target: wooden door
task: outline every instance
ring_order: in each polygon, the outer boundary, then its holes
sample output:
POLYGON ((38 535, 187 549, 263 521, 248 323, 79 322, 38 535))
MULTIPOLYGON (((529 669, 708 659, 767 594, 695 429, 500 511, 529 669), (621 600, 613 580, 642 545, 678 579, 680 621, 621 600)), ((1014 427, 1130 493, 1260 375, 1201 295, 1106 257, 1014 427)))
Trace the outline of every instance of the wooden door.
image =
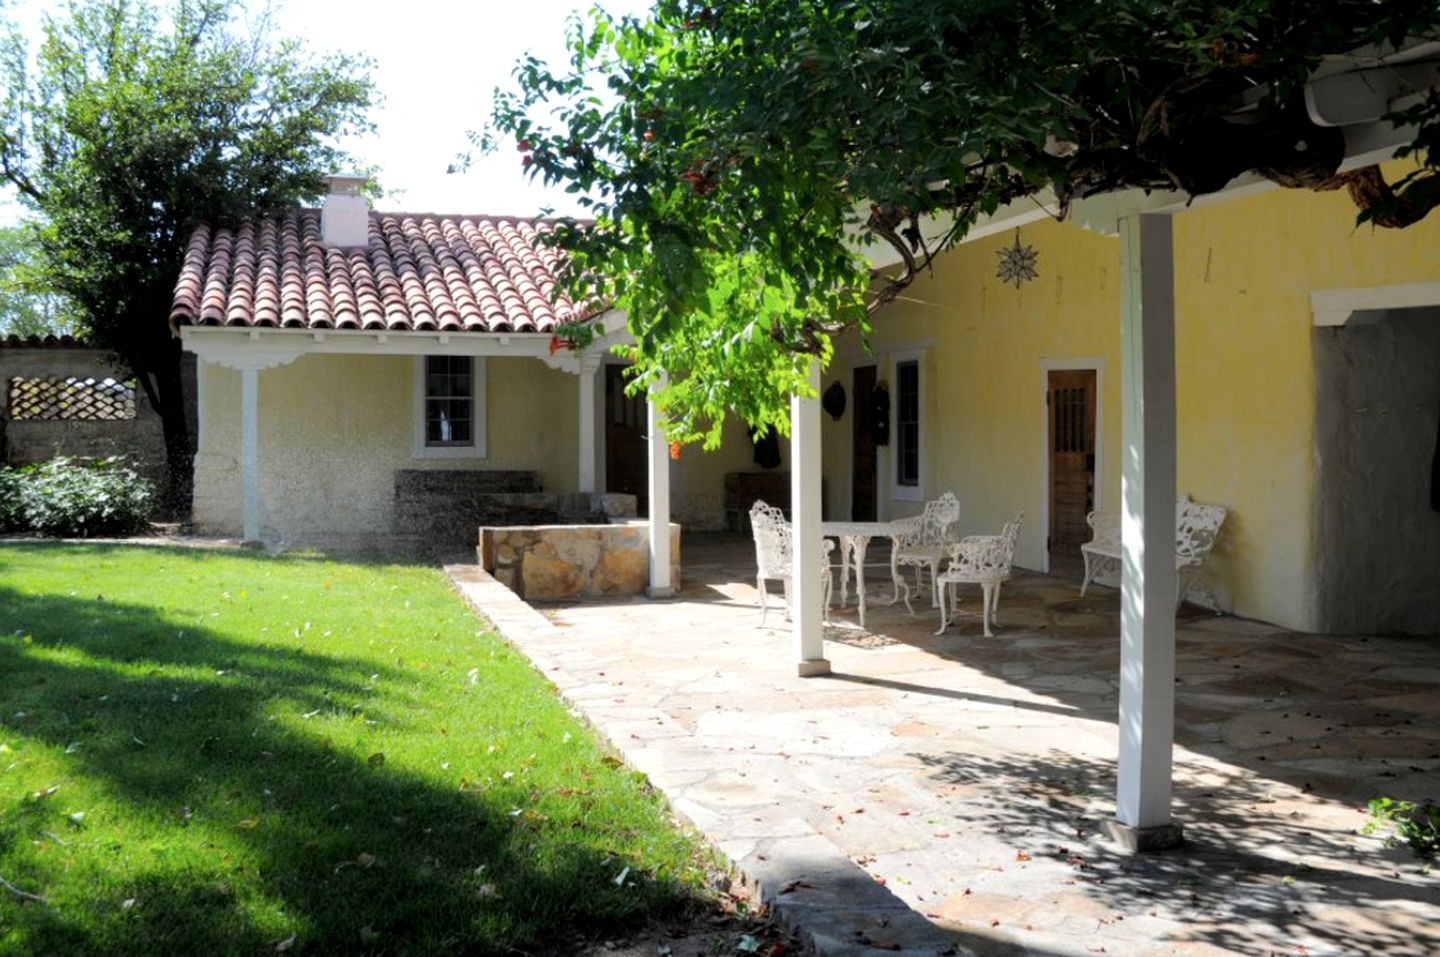
POLYGON ((1095 506, 1095 480, 1096 372, 1092 370, 1049 371, 1047 395, 1049 430, 1049 518, 1048 545, 1051 573, 1063 575, 1076 574, 1082 563, 1079 547, 1091 538, 1086 516, 1095 506))
POLYGON ((606 487, 607 492, 632 494, 637 497, 638 515, 648 517, 647 405, 642 395, 628 396, 624 391, 627 380, 623 374, 625 366, 605 365, 605 423, 606 487))
POLYGON ((852 445, 853 453, 851 521, 874 521, 877 517, 877 447, 875 443, 873 394, 876 382, 876 366, 855 367, 853 374, 852 405, 852 445))

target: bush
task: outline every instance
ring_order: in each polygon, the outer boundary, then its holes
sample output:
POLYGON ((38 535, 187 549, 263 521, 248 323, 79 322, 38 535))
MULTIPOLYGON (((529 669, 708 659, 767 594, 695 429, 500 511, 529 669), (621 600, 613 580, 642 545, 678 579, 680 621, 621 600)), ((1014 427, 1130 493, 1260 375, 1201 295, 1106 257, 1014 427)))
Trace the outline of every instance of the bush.
POLYGON ((25 525, 23 513, 21 473, 16 470, 0 466, 0 532, 5 532, 23 529, 25 525))
POLYGON ((1387 845, 1394 845, 1402 842, 1408 845, 1416 856, 1424 860, 1433 859, 1440 850, 1440 806, 1429 800, 1417 805, 1413 802, 1382 797, 1369 801, 1369 821, 1362 829, 1362 833, 1371 834, 1387 829, 1391 832, 1386 837, 1387 845))
POLYGON ((9 473, 18 478, 19 527, 47 535, 80 537, 129 533, 145 527, 155 497, 154 485, 128 467, 122 457, 113 457, 86 463, 59 456, 47 462, 9 473))

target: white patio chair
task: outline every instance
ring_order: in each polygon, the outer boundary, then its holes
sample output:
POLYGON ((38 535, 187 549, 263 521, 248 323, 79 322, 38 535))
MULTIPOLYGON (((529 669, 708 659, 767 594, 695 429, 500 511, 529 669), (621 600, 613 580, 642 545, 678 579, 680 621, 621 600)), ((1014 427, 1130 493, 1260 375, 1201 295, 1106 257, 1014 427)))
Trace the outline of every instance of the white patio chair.
MULTIPOLYGON (((939 498, 926 503, 923 514, 894 522, 895 533, 892 537, 892 570, 896 584, 902 588, 907 609, 913 616, 909 587, 905 585, 900 566, 912 566, 915 570, 916 592, 921 590, 924 570, 929 568, 932 587, 932 607, 939 604, 938 591, 935 586, 935 577, 940 564, 958 538, 958 520, 960 512, 957 500, 953 493, 946 492, 939 498)), ((897 587, 897 595, 892 598, 890 605, 901 597, 897 587)))
POLYGON ((938 576, 937 584, 940 594, 941 622, 936 635, 943 634, 947 626, 947 596, 950 609, 956 606, 956 587, 962 584, 979 584, 982 589, 982 626, 985 637, 993 637, 991 625, 996 615, 1002 582, 1010 579, 1016 540, 1023 520, 1023 512, 1004 526, 1001 534, 988 536, 968 536, 950 548, 950 565, 938 576))
MULTIPOLYGON (((760 627, 764 627, 768 611, 768 594, 766 581, 777 579, 782 582, 788 620, 790 601, 790 584, 793 568, 792 528, 781 510, 757 499, 750 510, 750 522, 756 550, 757 574, 757 586, 762 617, 760 627)), ((827 622, 832 588, 830 557, 835 544, 828 539, 822 539, 822 587, 823 613, 827 622)))

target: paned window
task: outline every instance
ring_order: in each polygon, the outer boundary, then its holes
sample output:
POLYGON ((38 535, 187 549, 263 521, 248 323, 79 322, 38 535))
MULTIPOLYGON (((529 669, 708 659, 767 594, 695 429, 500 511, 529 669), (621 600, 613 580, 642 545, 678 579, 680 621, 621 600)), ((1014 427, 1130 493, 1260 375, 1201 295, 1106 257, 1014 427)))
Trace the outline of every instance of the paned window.
POLYGON ((425 383, 425 424, 426 446, 469 446, 473 444, 474 397, 472 359, 466 356, 430 356, 426 358, 425 383))

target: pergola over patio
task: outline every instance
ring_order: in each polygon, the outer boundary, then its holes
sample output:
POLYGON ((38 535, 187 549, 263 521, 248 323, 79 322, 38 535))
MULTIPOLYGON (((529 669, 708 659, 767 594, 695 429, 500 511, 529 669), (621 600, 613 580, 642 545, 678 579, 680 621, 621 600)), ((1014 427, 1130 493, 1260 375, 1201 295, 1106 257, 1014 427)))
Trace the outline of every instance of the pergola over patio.
MULTIPOLYGON (((1181 828, 1172 818, 1172 745, 1174 737, 1175 605, 1174 505, 1176 497, 1176 393, 1173 217, 1192 205, 1217 203, 1277 187, 1253 173, 1238 178, 1218 193, 1198 198, 1175 192, 1133 190, 1083 199, 1072 203, 1067 216, 1081 227, 1120 237, 1123 554, 1119 720, 1120 742, 1114 837, 1132 850, 1163 849, 1181 841, 1181 828)), ((1305 97, 1310 118, 1316 125, 1340 128, 1345 140, 1344 172, 1391 159, 1397 148, 1413 141, 1413 129, 1396 127, 1385 118, 1440 89, 1440 43, 1424 41, 1398 51, 1367 49, 1328 59, 1310 78, 1305 97)), ((820 369, 811 367, 812 398, 792 398, 791 416, 793 528, 796 541, 792 579, 794 652, 801 677, 828 674, 822 631, 821 538, 820 369)), ((986 217, 964 238, 968 242, 1059 214, 1054 195, 1039 195, 1009 205, 986 217)), ((1360 307, 1346 308, 1341 295, 1316 304, 1316 324, 1344 322, 1360 307)), ((1392 295, 1398 305, 1440 305, 1440 287, 1425 284, 1392 295)), ((885 246, 869 250, 877 267, 892 265, 885 246)), ((1234 107, 1237 116, 1255 107, 1253 98, 1234 107)), ((944 224, 931 222, 935 236, 944 231, 944 224)))

